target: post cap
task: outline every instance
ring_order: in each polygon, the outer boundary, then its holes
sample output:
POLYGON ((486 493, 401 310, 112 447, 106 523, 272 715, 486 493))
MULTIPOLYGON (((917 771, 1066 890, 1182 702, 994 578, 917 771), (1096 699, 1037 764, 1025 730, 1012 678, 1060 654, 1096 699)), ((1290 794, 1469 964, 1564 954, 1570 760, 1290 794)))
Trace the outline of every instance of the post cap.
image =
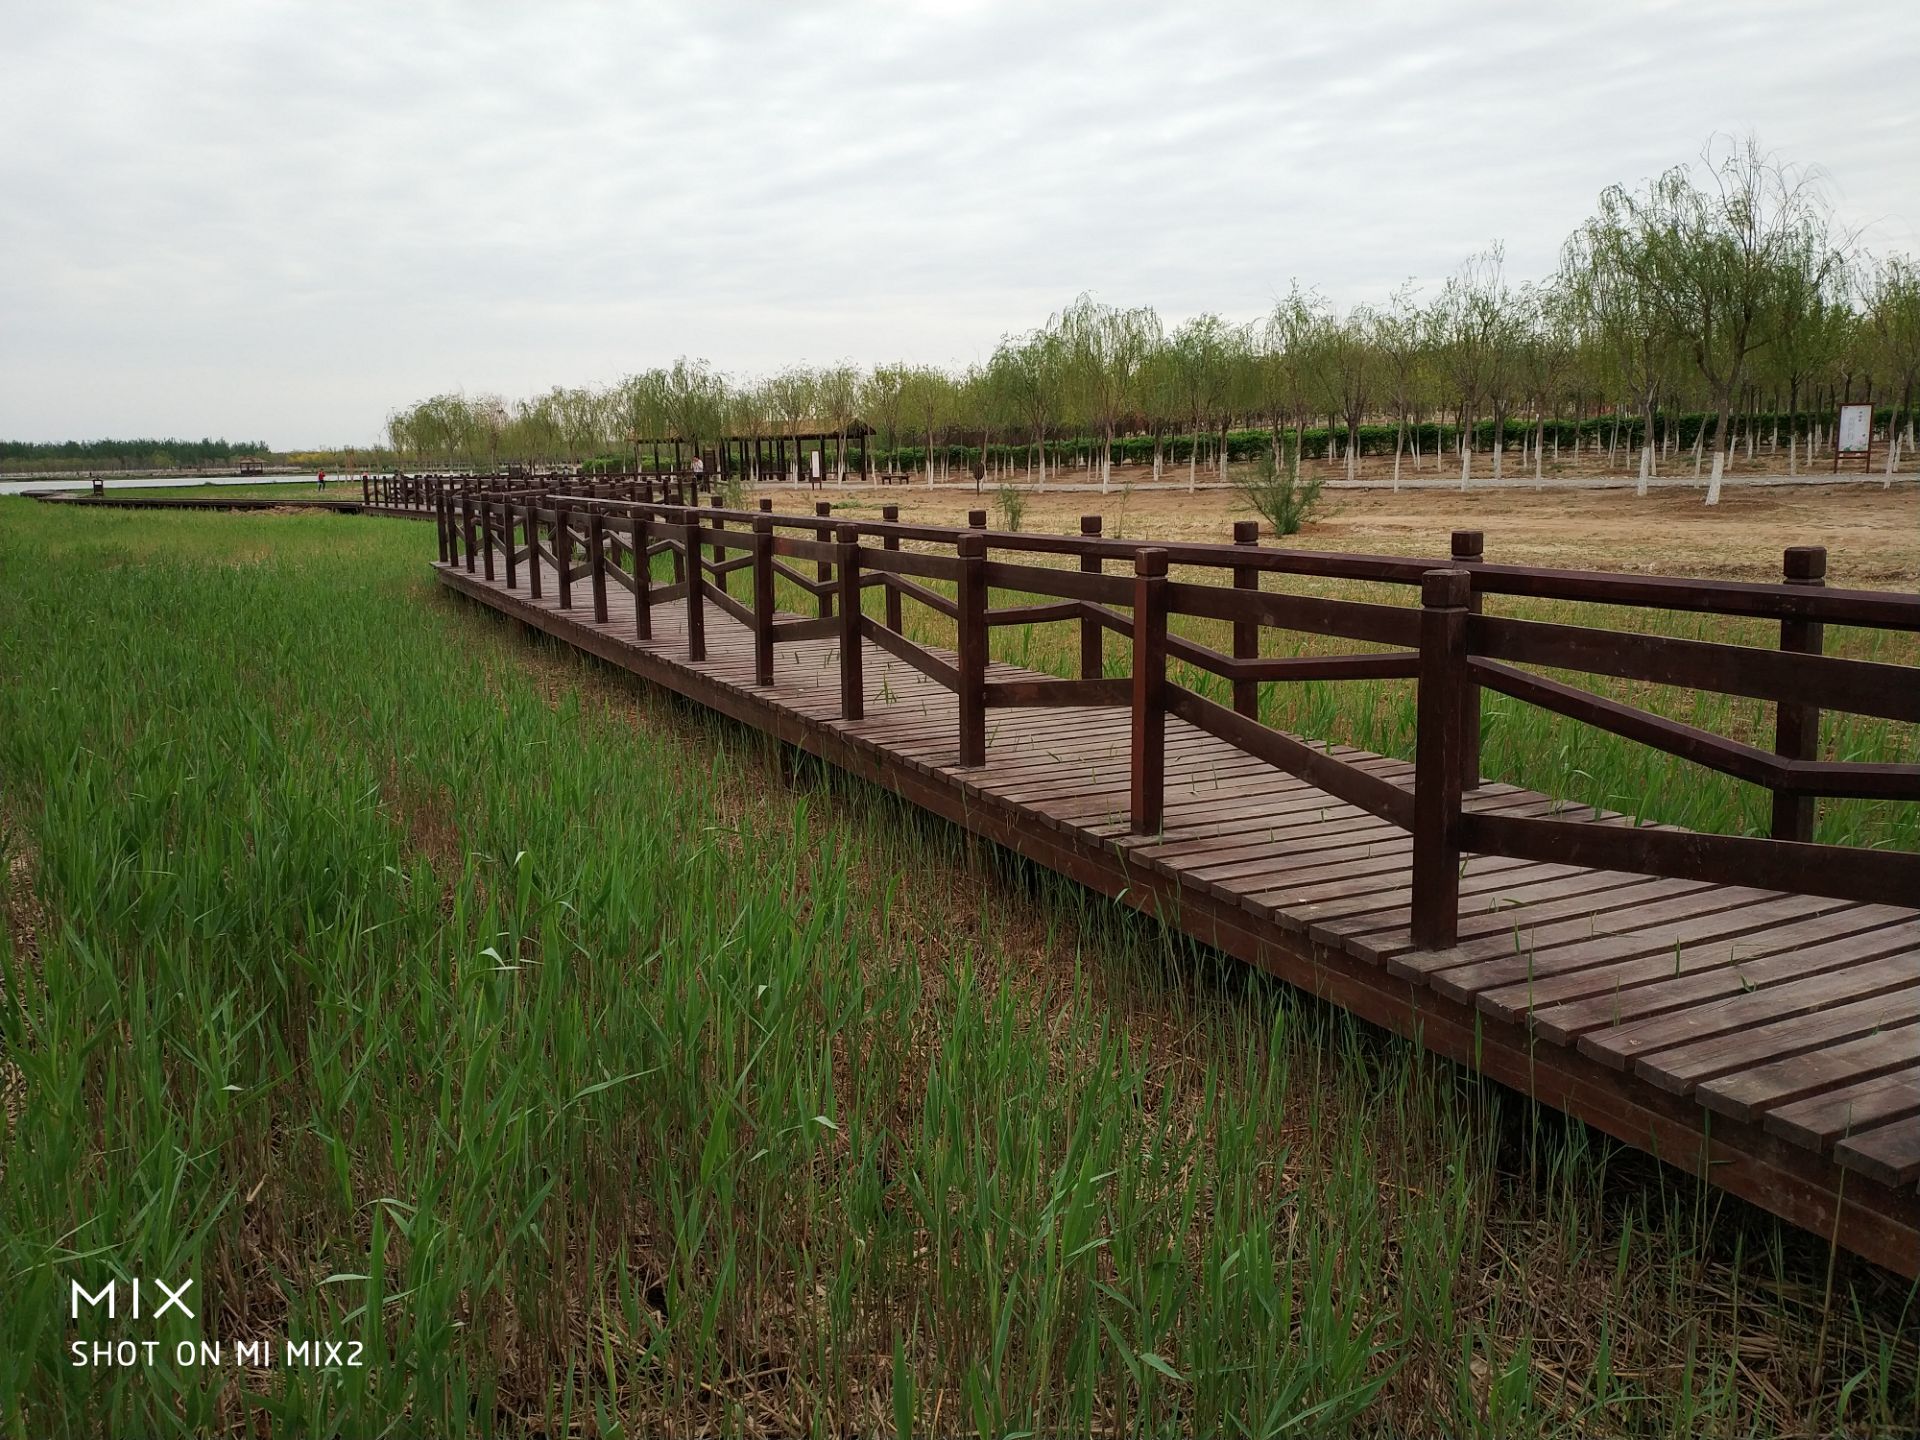
POLYGON ((1827 552, 1824 546, 1790 546, 1783 551, 1783 575, 1788 582, 1806 583, 1824 580, 1827 568, 1827 552))
POLYGON ((857 524, 850 522, 842 522, 835 527, 837 541, 842 544, 857 544, 859 536, 859 530, 857 524))
POLYGON ((769 497, 761 497, 758 502, 758 507, 761 512, 770 514, 773 509, 773 500, 769 497))
POLYGON ((1232 533, 1234 544, 1257 544, 1259 539, 1259 521, 1234 521, 1232 533))
POLYGON ((882 519, 890 522, 898 521, 899 516, 899 505, 890 503, 882 506, 882 519))
POLYGON ((968 512, 968 525, 973 528, 984 529, 987 523, 987 512, 983 510, 973 510, 968 512))
POLYGON ((1167 551, 1159 548, 1144 548, 1135 552, 1135 572, 1137 576, 1152 577, 1166 576, 1167 571, 1167 551))
POLYGON ((1101 515, 1082 515, 1080 519, 1080 533, 1084 536, 1098 536, 1102 533, 1103 519, 1101 515))
POLYGON ((957 546, 959 555, 964 558, 977 558, 984 557, 986 550, 986 536, 979 534, 963 533, 958 537, 957 546))
POLYGON ((815 505, 815 513, 817 517, 825 517, 830 515, 832 510, 832 503, 825 501, 818 501, 815 505))
POLYGON ((1480 560, 1484 554, 1484 532, 1476 530, 1456 530, 1451 533, 1451 554, 1453 559, 1468 560, 1480 560))
POLYGON ((1468 603, 1471 593, 1471 572, 1459 569, 1437 569, 1424 572, 1422 576, 1422 604, 1431 608, 1464 608, 1468 603))

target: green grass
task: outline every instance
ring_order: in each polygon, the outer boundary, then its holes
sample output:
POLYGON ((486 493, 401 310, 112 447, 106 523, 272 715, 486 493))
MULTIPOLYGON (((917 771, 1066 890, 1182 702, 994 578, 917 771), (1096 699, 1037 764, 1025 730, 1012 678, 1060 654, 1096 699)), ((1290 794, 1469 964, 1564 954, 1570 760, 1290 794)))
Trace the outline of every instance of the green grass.
POLYGON ((0 799, 9 890, 0 943, 7 1130, 0 1151, 0 1425, 8 1435, 587 1433, 1112 1430, 1142 1433, 1751 1434, 1920 1424, 1913 1290, 1692 1183, 828 771, 783 765, 769 744, 525 634, 430 583, 431 529, 347 517, 88 514, 0 500, 0 799), (74 1369, 66 1345, 92 1336, 358 1339, 368 1362, 358 1369, 74 1369), (196 1321, 68 1321, 70 1280, 195 1277, 196 1321))

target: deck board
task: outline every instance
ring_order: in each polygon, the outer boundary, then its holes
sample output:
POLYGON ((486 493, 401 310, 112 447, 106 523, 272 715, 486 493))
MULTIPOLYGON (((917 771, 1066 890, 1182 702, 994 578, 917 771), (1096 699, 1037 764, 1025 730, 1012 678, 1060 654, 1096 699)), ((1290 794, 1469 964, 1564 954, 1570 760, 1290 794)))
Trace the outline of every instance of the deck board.
MULTIPOLYGON (((1491 856, 1463 857, 1458 945, 1440 953, 1414 949, 1409 932, 1411 841, 1405 832, 1174 717, 1167 718, 1165 824, 1154 836, 1129 833, 1130 717, 1124 706, 989 709, 985 765, 959 767, 956 698, 938 682, 869 641, 863 650, 865 718, 841 719, 837 637, 775 642, 775 684, 755 686, 752 634, 717 603, 705 603, 706 659, 686 660, 684 600, 651 607, 652 640, 637 641, 631 593, 609 585, 606 623, 592 622, 589 585, 575 581, 572 609, 561 610, 552 566, 543 561, 542 599, 529 596, 524 565, 516 590, 445 564, 438 571, 452 587, 866 775, 911 799, 1354 1009, 1774 1209, 1911 1275, 1920 1260, 1920 911, 1491 856)), ((1465 798, 1471 810, 1618 826, 1633 819, 1489 781, 1465 798)), ((1333 744, 1329 752, 1410 791, 1410 764, 1333 744)), ((994 661, 989 681, 1050 678, 994 661)))

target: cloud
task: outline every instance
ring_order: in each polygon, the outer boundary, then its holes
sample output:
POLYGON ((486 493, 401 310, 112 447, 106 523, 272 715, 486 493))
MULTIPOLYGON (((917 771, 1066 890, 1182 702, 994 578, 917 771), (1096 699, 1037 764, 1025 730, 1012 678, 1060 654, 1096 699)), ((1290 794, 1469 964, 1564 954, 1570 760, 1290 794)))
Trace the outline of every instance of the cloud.
POLYGON ((612 378, 685 352, 751 372, 799 358, 968 362, 1085 289, 1177 318, 1209 308, 1239 319, 1265 310, 1296 276, 1342 302, 1381 297, 1407 276, 1438 278, 1494 237, 1506 240, 1511 275, 1543 275, 1601 187, 1692 158, 1710 132, 1752 130, 1796 160, 1824 163, 1841 210, 1877 248, 1920 250, 1920 104, 1906 79, 1920 55, 1920 11, 1878 0, 1827 26, 1792 8, 1735 3, 1569 9, 1484 3, 1330 8, 999 3, 774 5, 727 0, 709 6, 72 3, 10 11, 1 48, 0 434, 32 439, 143 432, 261 434, 279 445, 372 439, 388 408, 450 385, 514 393, 612 378))

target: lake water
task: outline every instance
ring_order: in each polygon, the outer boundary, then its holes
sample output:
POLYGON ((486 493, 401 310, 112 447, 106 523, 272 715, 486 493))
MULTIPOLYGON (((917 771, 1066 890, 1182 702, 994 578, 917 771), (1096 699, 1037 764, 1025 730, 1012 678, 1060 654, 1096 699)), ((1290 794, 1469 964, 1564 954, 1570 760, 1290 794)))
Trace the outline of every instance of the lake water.
MULTIPOLYGON (((195 487, 286 485, 319 493, 314 472, 303 475, 282 475, 214 478, 201 480, 156 478, 104 479, 104 488, 111 490, 152 489, 176 489, 195 487)), ((68 491, 90 494, 92 481, 83 476, 78 478, 71 477, 0 480, 0 495, 14 495, 29 491, 68 491)), ((325 493, 329 495, 348 488, 356 497, 359 493, 359 472, 355 470, 349 478, 344 472, 329 472, 325 493)))

